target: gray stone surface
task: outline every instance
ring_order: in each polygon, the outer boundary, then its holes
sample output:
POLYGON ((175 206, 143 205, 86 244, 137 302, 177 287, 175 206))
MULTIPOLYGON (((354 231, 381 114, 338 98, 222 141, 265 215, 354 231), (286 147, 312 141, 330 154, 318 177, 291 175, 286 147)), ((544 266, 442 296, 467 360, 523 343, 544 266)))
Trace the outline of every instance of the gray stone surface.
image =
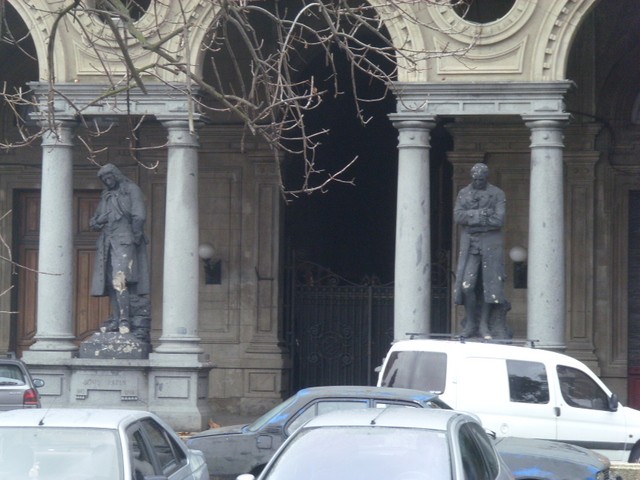
POLYGON ((142 342, 131 333, 122 334, 118 332, 96 332, 88 339, 81 343, 78 355, 81 358, 110 359, 144 359, 148 358, 150 350, 150 343, 142 342))

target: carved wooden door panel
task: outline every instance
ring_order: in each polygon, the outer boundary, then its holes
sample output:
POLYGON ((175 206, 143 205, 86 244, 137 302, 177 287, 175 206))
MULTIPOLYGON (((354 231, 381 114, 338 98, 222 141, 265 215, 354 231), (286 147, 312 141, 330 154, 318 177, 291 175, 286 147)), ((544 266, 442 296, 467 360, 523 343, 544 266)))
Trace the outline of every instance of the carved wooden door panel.
MULTIPOLYGON (((17 191, 14 203, 14 215, 16 220, 14 258, 16 262, 25 267, 16 270, 14 300, 15 322, 12 326, 12 335, 11 348, 19 354, 34 342, 33 338, 36 333, 37 303, 37 277, 40 205, 40 192, 35 190, 17 191)), ((100 197, 100 191, 88 190, 74 192, 74 250, 75 288, 73 316, 75 320, 74 332, 79 342, 97 330, 100 324, 109 315, 109 303, 107 297, 99 298, 90 296, 90 288, 97 233, 90 230, 89 223, 100 197)))

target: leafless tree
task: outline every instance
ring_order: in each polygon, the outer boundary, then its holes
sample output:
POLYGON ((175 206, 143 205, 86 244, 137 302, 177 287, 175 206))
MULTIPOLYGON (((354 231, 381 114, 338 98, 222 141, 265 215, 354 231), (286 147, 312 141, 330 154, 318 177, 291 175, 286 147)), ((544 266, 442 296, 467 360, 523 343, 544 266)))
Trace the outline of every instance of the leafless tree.
MULTIPOLYGON (((105 61, 103 75, 110 82, 103 95, 115 95, 134 89, 144 92, 148 83, 162 81, 158 72, 167 71, 180 75, 187 80, 180 88, 193 104, 193 110, 209 117, 231 117, 244 126, 246 135, 259 135, 280 157, 283 153, 295 156, 304 164, 301 184, 287 190, 286 194, 295 195, 323 190, 332 182, 351 182, 346 172, 356 159, 351 159, 334 171, 324 171, 316 162, 316 152, 323 136, 330 133, 327 126, 309 126, 305 118, 329 96, 349 92, 360 121, 366 124, 369 120, 363 112, 363 102, 374 102, 385 96, 395 80, 399 66, 420 68, 425 58, 446 56, 463 57, 472 44, 461 49, 436 51, 412 50, 409 45, 393 45, 384 22, 397 16, 422 28, 436 29, 434 25, 425 23, 420 14, 426 8, 455 8, 463 14, 469 0, 335 0, 202 0, 203 4, 213 4, 214 15, 207 27, 203 68, 188 63, 189 54, 169 48, 170 40, 180 37, 185 49, 195 28, 184 0, 68 0, 63 2, 50 2, 51 9, 40 14, 56 16, 49 40, 48 70, 51 95, 57 94, 52 55, 64 19, 75 21, 79 15, 97 15, 119 45, 118 55, 126 67, 126 75, 113 75, 105 61), (150 15, 168 1, 180 7, 169 34, 149 38, 138 29, 136 20, 143 14, 150 15), (157 61, 147 65, 136 65, 129 55, 127 46, 132 40, 157 55, 157 61), (363 77, 384 86, 381 98, 372 98, 368 91, 361 91, 355 77, 363 77), (309 62, 324 62, 327 75, 320 79, 306 73, 309 62), (338 56, 348 65, 346 76, 338 67, 338 56)), ((0 93, 7 107, 19 120, 21 137, 12 141, 0 137, 0 148, 12 148, 31 143, 41 132, 29 127, 25 113, 33 102, 25 89, 6 85, 0 93)), ((28 33, 8 23, 3 0, 0 21, 3 42, 23 49, 28 33)), ((91 139, 109 131, 86 119, 79 108, 78 118, 86 123, 88 133, 80 137, 91 159, 96 152, 91 139)), ((143 119, 128 117, 132 154, 139 148, 135 139, 143 119)), ((92 47, 100 42, 95 31, 85 31, 85 41, 92 47)), ((102 58, 103 52, 95 46, 95 57, 102 58)))

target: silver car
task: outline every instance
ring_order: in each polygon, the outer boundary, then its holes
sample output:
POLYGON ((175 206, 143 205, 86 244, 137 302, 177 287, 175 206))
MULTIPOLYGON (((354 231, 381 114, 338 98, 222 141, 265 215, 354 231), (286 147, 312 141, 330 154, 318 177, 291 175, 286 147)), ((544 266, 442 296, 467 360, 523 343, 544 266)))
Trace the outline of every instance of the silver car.
MULTIPOLYGON (((449 410, 414 408, 394 408, 372 409, 333 412, 312 419, 298 430, 284 443, 259 476, 259 480, 348 480, 357 479, 380 480, 412 480, 455 479, 510 480, 514 478, 496 451, 491 440, 476 419, 464 413, 449 410)), ((253 480, 253 475, 239 475, 238 480, 253 480)))
POLYGON ((283 442, 298 428, 313 417, 332 411, 359 409, 368 407, 385 408, 391 406, 404 406, 420 408, 450 408, 434 394, 422 391, 366 386, 323 386, 306 388, 301 390, 248 425, 237 425, 211 429, 198 433, 187 439, 187 446, 203 452, 213 479, 233 479, 241 473, 259 473, 283 442))
POLYGON ((173 430, 157 416, 149 412, 133 410, 87 409, 28 409, 0 413, 0 478, 16 480, 30 479, 63 480, 143 480, 151 478, 155 480, 209 480, 208 470, 201 452, 190 450, 173 430))
POLYGON ((38 408, 41 406, 40 397, 37 388, 44 386, 44 381, 40 379, 33 379, 30 374, 26 365, 12 354, 8 354, 0 358, 0 411, 2 411, 25 408, 38 408))

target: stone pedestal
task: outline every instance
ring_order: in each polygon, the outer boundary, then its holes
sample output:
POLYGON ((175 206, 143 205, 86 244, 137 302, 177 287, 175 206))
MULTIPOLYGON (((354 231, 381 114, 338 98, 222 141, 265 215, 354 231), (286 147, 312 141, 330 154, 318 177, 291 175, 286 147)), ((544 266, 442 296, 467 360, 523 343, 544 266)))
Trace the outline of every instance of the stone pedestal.
POLYGON ((116 332, 97 332, 81 343, 78 354, 79 358, 104 359, 144 359, 148 358, 151 348, 149 343, 142 342, 131 333, 123 334, 116 332))
MULTIPOLYGON (((48 358, 46 363, 28 363, 33 375, 45 381, 45 386, 39 389, 43 408, 54 407, 83 408, 124 408, 151 411, 159 415, 177 431, 198 431, 206 428, 211 412, 208 404, 209 374, 214 365, 195 358, 154 358, 150 359, 120 358, 104 358, 108 349, 100 347, 101 342, 86 342, 85 353, 97 352, 97 356, 90 358, 48 358)), ((135 342, 121 342, 119 347, 135 342)))

